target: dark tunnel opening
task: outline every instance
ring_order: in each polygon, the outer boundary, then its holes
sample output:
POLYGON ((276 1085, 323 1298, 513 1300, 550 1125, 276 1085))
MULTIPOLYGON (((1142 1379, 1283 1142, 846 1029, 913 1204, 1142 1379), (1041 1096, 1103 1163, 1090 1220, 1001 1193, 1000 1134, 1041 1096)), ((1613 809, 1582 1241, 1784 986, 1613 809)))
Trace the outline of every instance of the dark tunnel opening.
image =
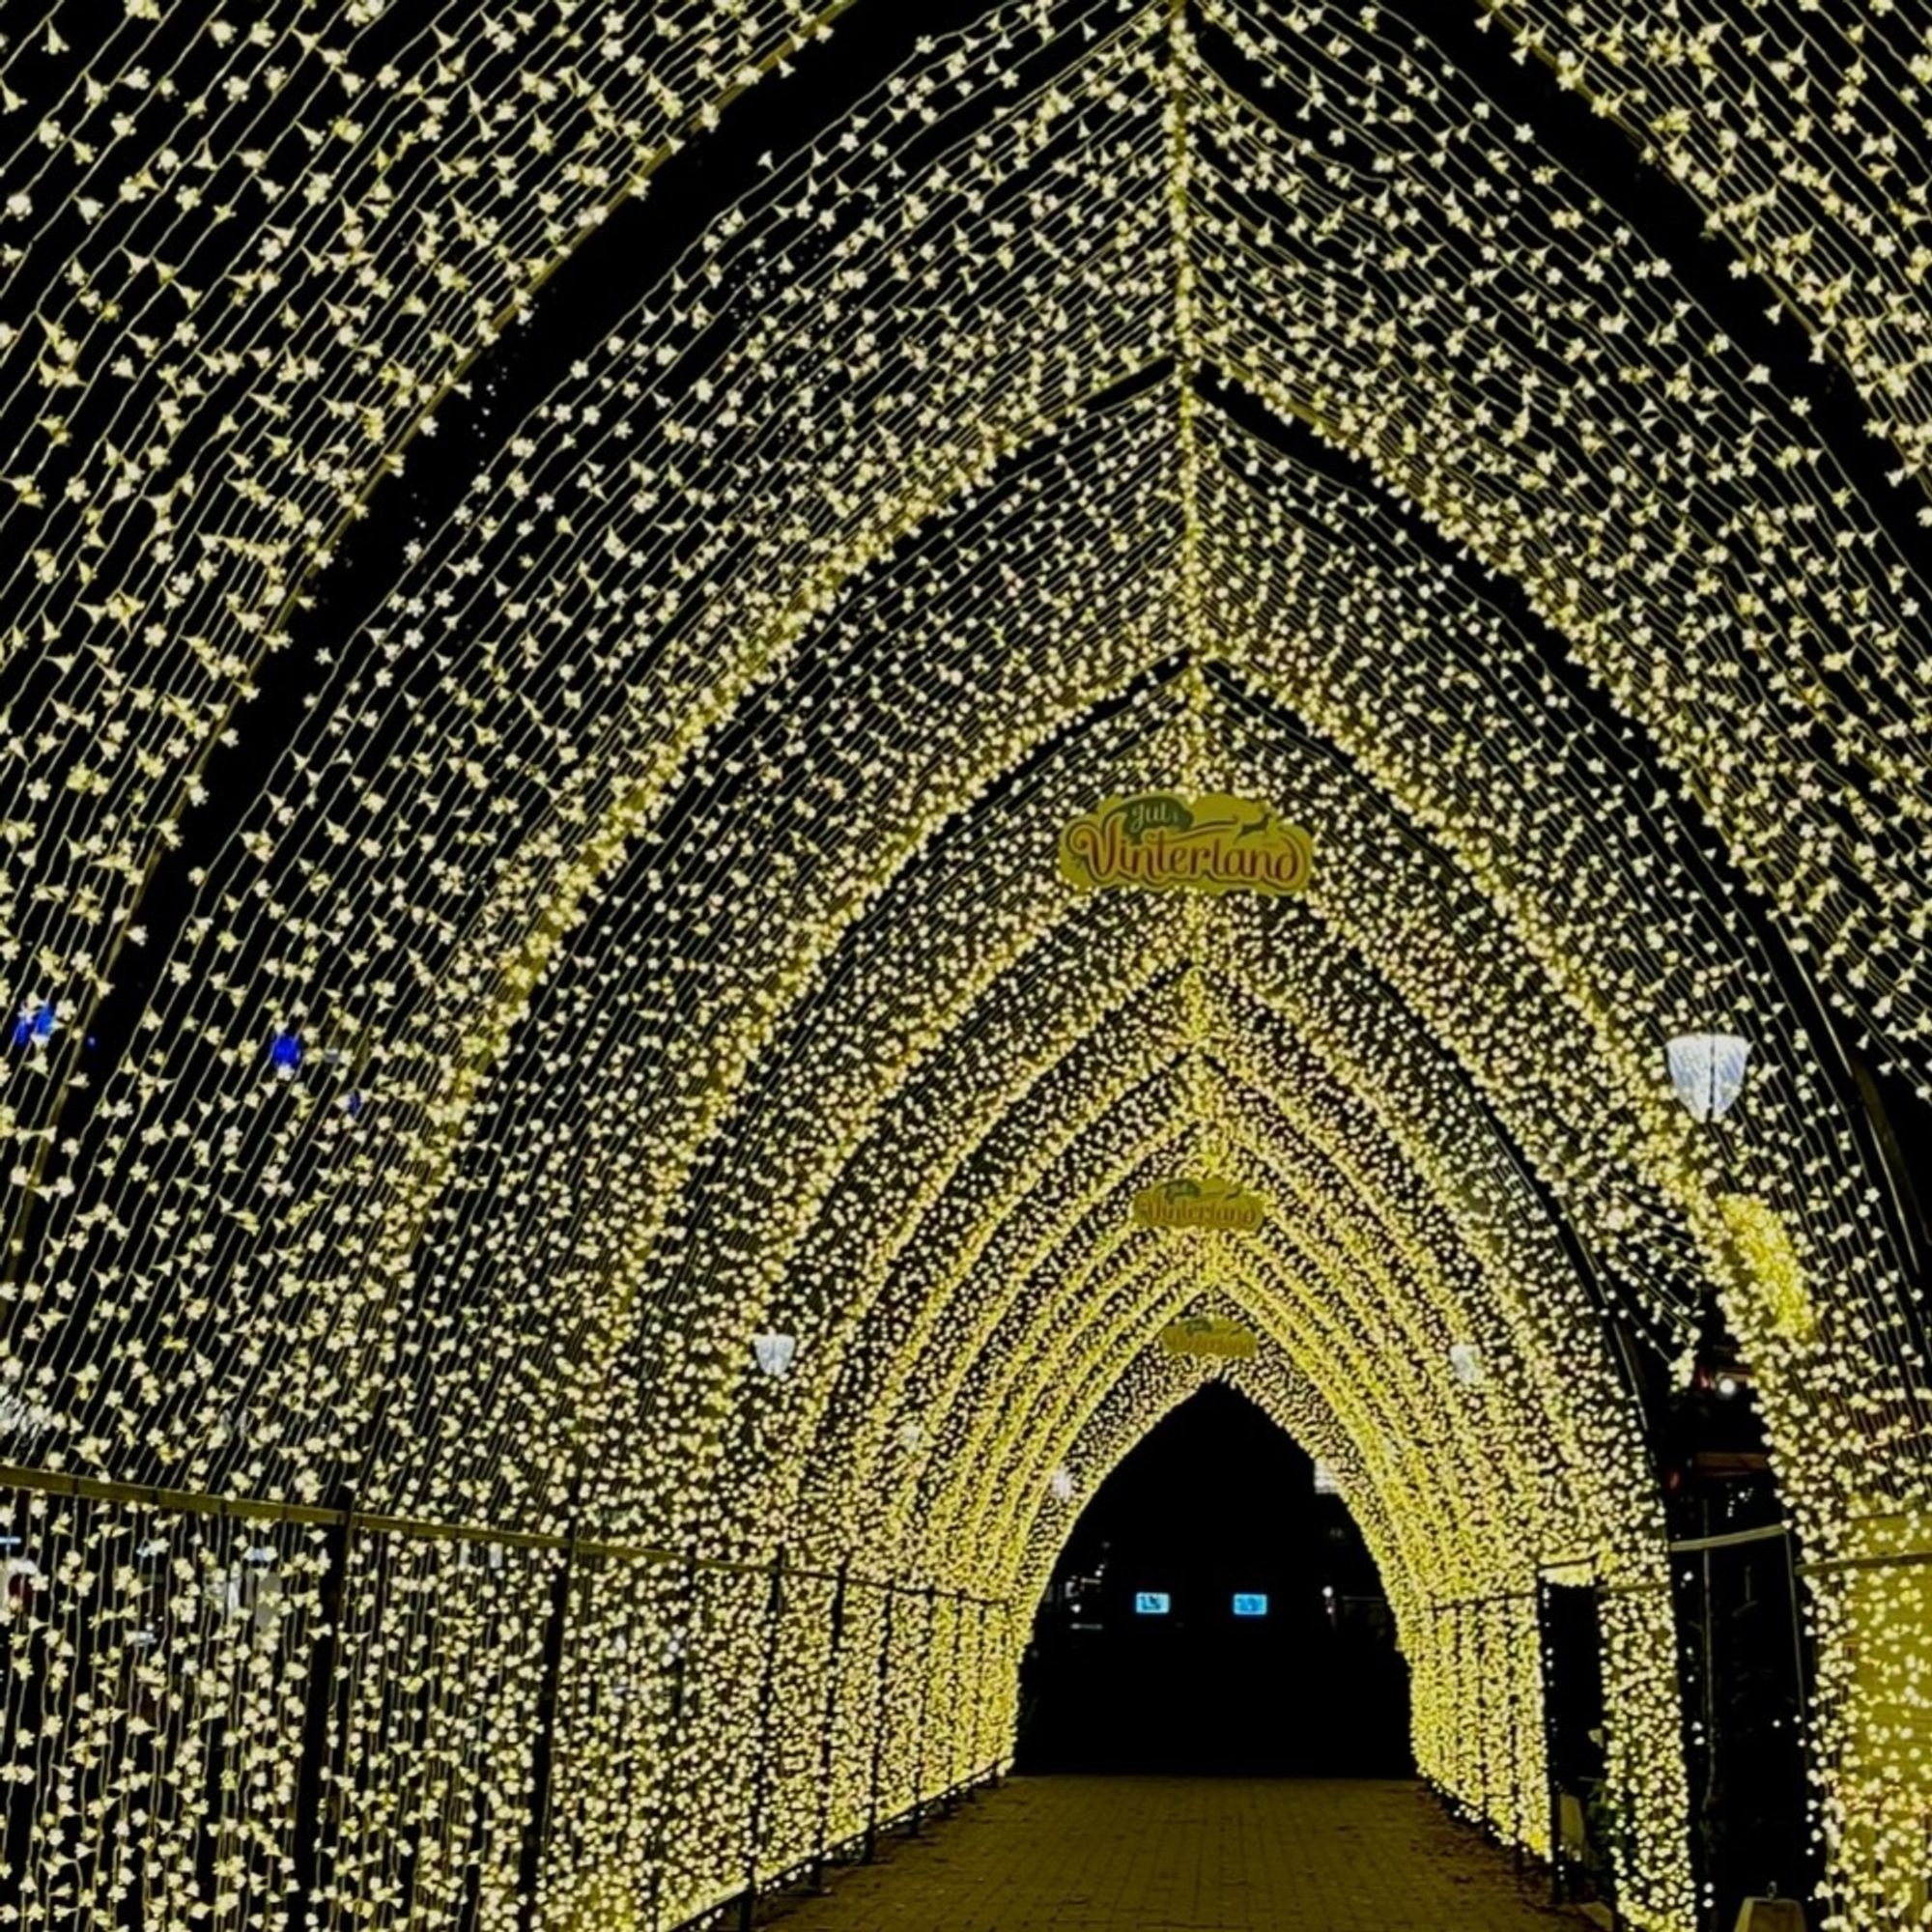
POLYGON ((1165 1418, 1122 1460, 1080 1514, 1041 1602, 1023 1664, 1016 1766, 1021 1772, 1200 1776, 1409 1776, 1408 1679, 1375 1562, 1341 1495, 1318 1488, 1318 1464, 1260 1409, 1228 1386, 1212 1381, 1165 1418))

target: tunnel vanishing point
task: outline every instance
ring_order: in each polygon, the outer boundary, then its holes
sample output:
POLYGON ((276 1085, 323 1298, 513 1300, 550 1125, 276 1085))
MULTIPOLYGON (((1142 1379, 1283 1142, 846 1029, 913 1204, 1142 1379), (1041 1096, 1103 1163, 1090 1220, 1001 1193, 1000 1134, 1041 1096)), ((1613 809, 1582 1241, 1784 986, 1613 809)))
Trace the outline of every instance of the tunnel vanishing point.
POLYGON ((1395 0, 265 0, 250 9, 49 0, 0 20, 0 849, 7 975, 0 1406, 6 1926, 666 1932, 705 1921, 1006 1765, 1031 1613, 1085 1497, 1153 1423, 1210 1378, 1232 1382, 1331 1469, 1380 1569, 1409 1676, 1416 1768, 1464 1819, 1543 1859, 1582 1812, 1562 1757, 1551 1632, 1580 1605, 1603 1710, 1587 1829, 1626 1925, 1726 1932, 1742 1736, 1711 1578, 1726 1549, 1781 1543, 1810 1923, 1859 1932, 1924 1923, 1932 1799, 1932 1410, 1925 1216, 1932 1070, 1932 17, 1923 4, 1395 0), (1067 832, 1118 807, 1106 876, 1068 876, 1067 832), (1246 1207, 1138 1219, 1136 1194, 1179 1186, 1246 1207))

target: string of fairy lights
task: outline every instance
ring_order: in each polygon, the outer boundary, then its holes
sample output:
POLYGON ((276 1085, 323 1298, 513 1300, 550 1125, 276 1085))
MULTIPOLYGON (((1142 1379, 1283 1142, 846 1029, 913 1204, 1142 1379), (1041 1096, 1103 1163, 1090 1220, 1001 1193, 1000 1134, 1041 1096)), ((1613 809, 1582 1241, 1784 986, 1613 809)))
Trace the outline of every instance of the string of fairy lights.
POLYGON ((1634 32, 1628 23, 1520 0, 1500 0, 1490 11, 1569 86, 1633 132, 1737 248, 1752 275, 1776 289, 1820 353, 1847 372, 1902 472, 1922 479, 1928 457, 1925 325, 1917 284, 1928 213, 1925 181, 1911 170, 1914 116, 1921 118, 1927 57, 1923 24, 1909 8, 1880 7, 1837 18, 1818 10, 1797 10, 1767 22, 1772 32, 1742 34, 1719 6, 1682 8, 1666 29, 1634 32), (1749 103, 1740 127, 1733 102, 1749 103))
MULTIPOLYGON (((1711 1295, 1749 1352, 1786 1501, 1816 1562, 1822 1829, 1846 1923, 1905 1924, 1922 1780, 1921 1602, 1907 1566, 1828 1567, 1922 1548, 1932 1392, 1898 1238, 1767 931, 1885 1072, 1925 1080, 1926 717, 1918 568, 1788 392, 1652 247, 1397 14, 1343 7, 1021 0, 924 36, 818 134, 785 137, 533 402, 502 385, 549 279, 839 40, 845 6, 421 12, 279 6, 203 20, 135 0, 104 40, 59 0, 0 42, 0 334, 6 930, 17 1018, 0 1106, 13 1180, 0 1461, 26 1468, 8 1610, 49 1665, 9 1690, 7 1749, 39 1794, 24 1925, 64 1926, 137 1889, 151 1914, 253 1925, 300 1883, 398 1922, 475 1908, 479 1925, 670 1925, 1001 1755, 1023 1622, 930 1590, 1030 1603, 1081 1495, 1205 1371, 1153 1348, 1177 1313, 1236 1311, 1265 1346, 1227 1375, 1345 1475, 1402 1627, 1421 1766, 1474 1817, 1547 1850, 1533 1585, 1559 1554, 1605 1587, 1605 1678, 1630 1921, 1676 1932, 1694 1918, 1662 1527, 1606 1320, 1687 1368, 1711 1295), (1180 787, 1270 800, 1318 838, 1305 902, 1069 895, 1051 860, 1059 828, 1104 797, 1180 787), (317 600, 444 428, 485 451, 353 614, 317 600), (1133 1228, 1134 1188, 1212 1161, 1278 1205, 1254 1237, 1133 1228), (1719 1026, 1751 1039, 1749 1101, 1717 1136, 1673 1100, 1662 1042, 1719 1026), (71 1476, 311 1509, 248 1540, 227 1519, 45 1487, 71 1476), (303 1686, 335 1614, 334 1835, 321 1850, 303 1686), (137 1823, 71 1865, 88 1762, 137 1823), (329 1536, 360 1511, 473 1527, 466 1537, 329 1536), (268 1795, 197 1847, 193 1807, 211 1787, 268 1795), (89 1055, 116 998, 138 1007, 111 1065, 89 1055), (141 1714, 185 1671, 199 1688, 156 1728, 141 1714), (754 1333, 790 1341, 789 1375, 753 1367, 754 1333), (761 1596, 781 1547, 810 1573, 761 1596), (226 794, 239 738, 263 774, 226 794)), ((1492 21, 1649 145, 1852 381, 1912 489, 1926 449, 1908 126, 1925 53, 1895 21, 1845 36, 1828 116, 1791 80, 1843 27, 1782 6, 1642 36, 1606 13, 1508 1, 1492 21)))

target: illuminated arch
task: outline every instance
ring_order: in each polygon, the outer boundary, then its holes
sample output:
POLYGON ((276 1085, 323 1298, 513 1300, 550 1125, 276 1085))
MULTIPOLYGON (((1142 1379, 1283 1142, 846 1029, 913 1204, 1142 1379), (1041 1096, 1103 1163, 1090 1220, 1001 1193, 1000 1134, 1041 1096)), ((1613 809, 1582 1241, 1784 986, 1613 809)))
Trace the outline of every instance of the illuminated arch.
MULTIPOLYGON (((755 1569, 799 1540, 802 1605, 872 1548, 921 1588, 1026 1594, 1049 1553, 1041 1471, 1103 1467, 1189 1378, 1149 1351, 1160 1317, 1208 1294, 1266 1333, 1245 1385, 1332 1447, 1382 1559, 1416 1675, 1424 1766, 1475 1812, 1533 1843, 1534 1630, 1516 1607, 1443 1626, 1448 1591, 1525 1601, 1496 1499, 1585 1517, 1619 1709, 1612 1775, 1640 1815, 1631 1909, 1676 1932, 1689 1899, 1655 1497, 1626 1358, 1667 1384, 1714 1294, 1752 1359, 1784 1491, 1817 1560, 1872 1553, 1870 1521, 1923 1506, 1931 1406, 1910 1240, 1833 1035, 1923 1082, 1928 720, 1918 659, 1926 357, 1917 290, 1924 196, 1898 184, 1916 48, 1895 14, 1843 35, 1842 142, 1801 122, 1788 63, 1843 24, 1771 11, 1745 41, 1713 5, 1647 37, 1605 10, 1495 0, 1492 30, 1251 0, 1014 0, 930 36, 841 3, 609 14, 273 7, 241 26, 142 3, 101 43, 51 13, 0 53, 0 263, 33 321, 0 329, 10 573, 0 616, 5 937, 22 1023, 0 1107, 14 1179, 0 1391, 50 1574, 159 1541, 197 1577, 199 1683, 246 1703, 248 1643, 291 1682, 335 1669, 381 1745, 345 1778, 338 1845, 303 1815, 220 1827, 251 1851, 215 1873, 165 1805, 136 1833, 168 1911, 340 1868, 399 1891, 395 1794, 470 1811, 485 1917, 541 1881, 545 1924, 620 1923, 735 1886, 726 1804, 674 1812, 662 1767, 744 1737, 764 1643, 755 1602, 693 1626, 661 1549, 755 1569), (1071 901, 1050 865, 1057 826, 1109 792, 1220 785, 1311 822, 1321 856, 1304 905, 1071 901), (1598 149, 1511 75, 1529 51, 1647 148, 1734 250, 1744 292, 1607 200, 1598 149), (1124 1233, 1130 1183, 1215 1155, 1307 1219, 1242 1246, 1124 1233), (1723 1146, 1668 1094, 1661 1041, 1721 1023, 1753 1039, 1751 1103, 1723 1146), (391 1655, 431 1655, 422 1724, 501 1706, 497 1751, 418 1752, 391 1655), (1849 376, 1850 415, 1759 325, 1758 279, 1849 376), (1441 1344, 1465 1321, 1497 1359, 1493 1414, 1445 1386, 1441 1344), (725 1685, 686 1734, 661 1705, 672 1650, 725 1685), (257 1520, 281 1584, 244 1640, 231 1615, 257 1520), (795 1381, 753 1381, 747 1338, 767 1318, 800 1335, 795 1381), (817 122, 782 90, 829 80, 855 51, 817 122), (319 1591, 359 1590, 332 1652, 319 1591), (929 1443, 902 1452, 895 1426, 932 1404, 929 1443), (647 1685, 613 1718, 598 1683, 647 1685)), ((1900 1644, 1911 1591, 1815 1576, 1840 1906, 1874 1926, 1917 1909, 1891 1883, 1923 1793, 1854 1661, 1900 1644)), ((870 1757, 910 1803, 933 1663, 884 1650, 891 1720, 833 1697, 832 1812, 852 1823, 870 1757)), ((773 1669, 790 1740, 833 1663, 811 1610, 773 1669)), ((770 1779, 774 1845, 796 1849, 819 1769, 788 1758, 770 1779)), ((267 1720, 249 1776, 297 1791, 311 1745, 267 1720)), ((438 1844, 411 1866, 423 1915, 451 1914, 462 1853, 438 1844)), ((139 1632, 158 1585, 111 1564, 119 1631, 139 1632)), ((945 1740, 949 1763, 998 1739, 1004 1692, 945 1740)), ((208 1768, 187 1730, 154 1747, 198 1791, 208 1768)), ((96 1634, 101 1672, 136 1668, 127 1636, 96 1634)), ((852 1624, 886 1645, 881 1595, 852 1624)))

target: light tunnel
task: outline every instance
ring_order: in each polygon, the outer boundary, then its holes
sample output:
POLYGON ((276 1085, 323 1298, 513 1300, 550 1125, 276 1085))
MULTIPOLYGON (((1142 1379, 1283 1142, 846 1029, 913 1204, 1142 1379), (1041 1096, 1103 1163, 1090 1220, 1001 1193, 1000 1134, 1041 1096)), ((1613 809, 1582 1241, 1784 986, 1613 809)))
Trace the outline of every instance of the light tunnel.
POLYGON ((1644 27, 1608 6, 1486 0, 1477 16, 1241 0, 961 0, 916 21, 883 4, 263 6, 242 14, 56 0, 0 43, 5 482, 0 846, 14 1019, 0 1099, 10 1172, 0 1418, 7 1525, 6 1850, 17 1926, 668 1931, 698 1924, 1005 1766, 1029 1620, 1083 1495, 1205 1378, 1226 1378, 1338 1473, 1395 1610, 1422 1776, 1502 1843, 1556 1854, 1543 1611, 1552 1589, 1590 1593, 1600 1630, 1616 1905, 1643 1932, 1701 1932, 1715 1909, 1682 1561, 1733 1520, 1669 1430, 1719 1359, 1748 1390, 1802 1605, 1816 1908, 1840 1932, 1918 1924, 1926 1906, 1926 1261, 1928 709, 1923 10, 1685 5, 1644 27), (1257 800, 1312 835, 1313 876, 1295 895, 1073 889, 1055 860, 1064 829, 1106 799, 1257 800), (1745 1099, 1713 1121, 1673 1091, 1666 1043, 1715 1033, 1748 1041, 1745 1099), (1211 1174, 1266 1199, 1256 1229, 1144 1226, 1141 1190, 1211 1174), (1170 1354, 1163 1334, 1206 1315, 1252 1336, 1239 1361, 1170 1354))

